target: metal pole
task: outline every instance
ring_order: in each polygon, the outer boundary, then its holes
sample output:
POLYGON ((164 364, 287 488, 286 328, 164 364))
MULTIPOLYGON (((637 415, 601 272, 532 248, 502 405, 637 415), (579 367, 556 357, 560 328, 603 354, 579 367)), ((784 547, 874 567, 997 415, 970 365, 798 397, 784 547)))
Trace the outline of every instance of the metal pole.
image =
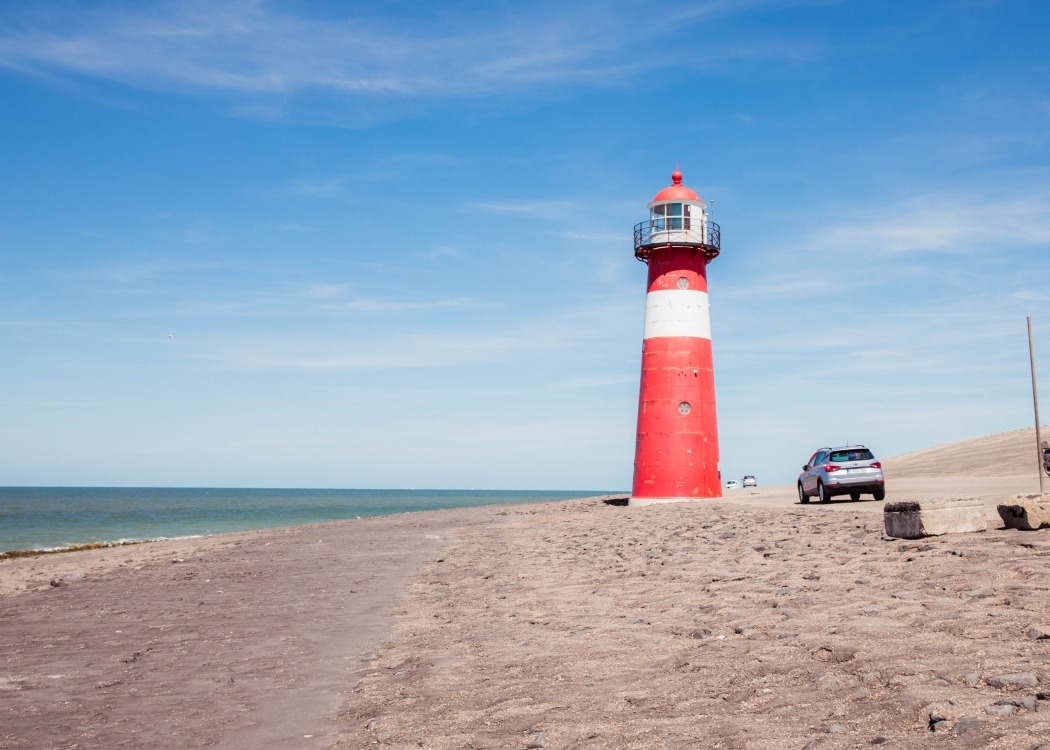
POLYGON ((1027 317, 1028 340, 1030 355, 1030 366, 1031 372, 1037 448, 1037 465, 1039 480, 1039 485, 1040 495, 1044 495, 1044 472, 1042 452, 1042 445, 1037 391, 1031 316, 1027 317))

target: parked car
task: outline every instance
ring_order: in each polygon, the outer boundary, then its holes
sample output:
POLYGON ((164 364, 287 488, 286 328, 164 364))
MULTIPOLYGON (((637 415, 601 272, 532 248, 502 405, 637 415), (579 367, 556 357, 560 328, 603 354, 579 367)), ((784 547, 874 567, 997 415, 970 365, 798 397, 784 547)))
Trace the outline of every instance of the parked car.
POLYGON ((753 475, 745 475, 742 480, 742 487, 746 488, 751 487, 757 487, 757 478, 753 475))
POLYGON ((727 480, 724 485, 725 489, 731 490, 739 489, 740 485, 737 480, 727 480))
POLYGON ((833 496, 848 495, 854 501, 858 500, 861 494, 872 494, 877 502, 885 499, 885 483, 881 463, 876 460, 870 449, 862 445, 827 448, 819 448, 804 466, 798 478, 798 495, 801 503, 808 503, 811 496, 816 496, 820 502, 829 502, 833 496))

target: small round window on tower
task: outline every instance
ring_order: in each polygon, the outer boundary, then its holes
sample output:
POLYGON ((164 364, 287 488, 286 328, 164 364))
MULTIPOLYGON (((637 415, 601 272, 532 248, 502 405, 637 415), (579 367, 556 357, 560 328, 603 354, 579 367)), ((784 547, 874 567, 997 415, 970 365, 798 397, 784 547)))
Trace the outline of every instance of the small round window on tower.
POLYGON ((680 414, 685 415, 689 414, 691 410, 691 405, 687 402, 681 402, 678 406, 678 410, 680 414))
POLYGON ((687 289, 689 286, 689 280, 685 277, 679 277, 677 281, 677 285, 678 289, 687 289))

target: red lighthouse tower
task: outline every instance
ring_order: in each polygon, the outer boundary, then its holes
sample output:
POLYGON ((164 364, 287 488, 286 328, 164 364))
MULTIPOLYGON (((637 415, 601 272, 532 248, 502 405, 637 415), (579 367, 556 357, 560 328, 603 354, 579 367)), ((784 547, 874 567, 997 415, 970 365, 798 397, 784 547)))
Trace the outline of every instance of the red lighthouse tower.
POLYGON ((721 497, 710 321, 706 265, 720 253, 720 227, 708 219, 707 206, 695 192, 681 184, 683 175, 677 169, 672 175, 673 184, 660 191, 649 205, 649 218, 634 227, 635 256, 648 265, 648 276, 633 487, 630 506, 721 497))

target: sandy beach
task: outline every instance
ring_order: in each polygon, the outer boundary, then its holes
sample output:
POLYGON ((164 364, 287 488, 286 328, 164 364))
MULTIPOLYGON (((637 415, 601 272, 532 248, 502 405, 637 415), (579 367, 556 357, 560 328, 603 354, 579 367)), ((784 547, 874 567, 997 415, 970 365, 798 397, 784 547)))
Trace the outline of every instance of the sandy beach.
POLYGON ((0 561, 0 748, 138 747, 471 748, 985 748, 1050 749, 1050 531, 1004 531, 994 505, 1012 495, 1038 491, 1027 430, 976 440, 972 453, 954 445, 885 461, 890 500, 980 495, 988 511, 989 531, 912 540, 886 539, 880 502, 798 503, 792 485, 734 492, 717 501, 629 509, 613 496, 550 504, 449 510, 0 561))

